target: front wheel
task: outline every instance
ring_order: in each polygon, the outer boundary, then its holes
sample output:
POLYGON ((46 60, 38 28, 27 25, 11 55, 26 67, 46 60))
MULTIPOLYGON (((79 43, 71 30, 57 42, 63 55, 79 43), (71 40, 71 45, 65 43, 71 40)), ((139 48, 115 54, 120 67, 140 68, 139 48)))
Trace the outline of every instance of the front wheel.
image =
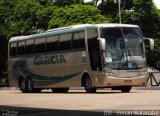
POLYGON ((121 90, 124 94, 125 93, 131 92, 130 91, 132 87, 133 86, 123 86, 122 88, 121 86, 121 90))
POLYGON ((85 80, 84 86, 87 93, 95 93, 97 89, 97 88, 92 87, 92 85, 91 80, 88 76, 85 80))

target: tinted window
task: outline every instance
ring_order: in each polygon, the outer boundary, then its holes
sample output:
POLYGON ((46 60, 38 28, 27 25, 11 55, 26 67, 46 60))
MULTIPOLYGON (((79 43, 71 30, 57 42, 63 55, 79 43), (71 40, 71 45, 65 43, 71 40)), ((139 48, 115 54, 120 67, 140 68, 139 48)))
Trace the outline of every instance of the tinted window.
POLYGON ((84 32, 76 32, 78 33, 74 33, 73 37, 72 48, 75 49, 81 48, 85 48, 85 36, 84 32))
POLYGON ((44 53, 45 52, 45 48, 46 38, 38 38, 40 39, 35 39, 35 53, 44 53))
POLYGON ((11 43, 10 46, 10 55, 13 56, 17 55, 17 43, 15 42, 13 43, 11 43))
POLYGON ((24 55, 25 53, 25 41, 22 41, 18 42, 18 55, 24 55))
POLYGON ((27 40, 26 43, 26 52, 27 54, 31 54, 34 53, 34 39, 30 40, 27 40))
POLYGON ((59 50, 63 51, 64 50, 70 50, 71 48, 71 42, 72 34, 62 34, 64 35, 60 35, 59 38, 59 50))
POLYGON ((124 38, 132 37, 136 37, 139 36, 137 37, 142 36, 141 34, 141 32, 139 28, 131 28, 126 27, 122 28, 124 36, 124 38))
POLYGON ((58 36, 50 36, 52 37, 48 37, 47 40, 47 52, 53 52, 58 50, 58 36))
POLYGON ((72 44, 72 48, 75 49, 79 48, 79 35, 81 34, 77 33, 74 33, 72 44))
POLYGON ((103 38, 107 38, 106 41, 110 40, 113 41, 113 40, 118 38, 122 38, 122 33, 121 28, 102 28, 101 31, 101 37, 103 38))
POLYGON ((99 45, 99 41, 97 40, 98 36, 97 30, 95 29, 90 29, 92 30, 87 30, 87 35, 88 39, 87 37, 88 43, 88 47, 90 62, 92 70, 102 70, 101 67, 101 59, 99 45))
POLYGON ((79 40, 80 38, 79 43, 79 48, 85 48, 85 32, 80 32, 79 40))

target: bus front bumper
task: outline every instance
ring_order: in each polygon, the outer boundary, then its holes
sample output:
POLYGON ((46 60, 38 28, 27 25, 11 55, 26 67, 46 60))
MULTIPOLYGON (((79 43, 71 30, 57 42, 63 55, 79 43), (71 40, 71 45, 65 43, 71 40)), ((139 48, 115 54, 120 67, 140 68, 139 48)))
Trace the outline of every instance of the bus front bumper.
POLYGON ((147 75, 143 75, 143 76, 134 77, 130 78, 121 78, 109 76, 105 76, 104 80, 103 83, 104 81, 103 86, 105 87, 120 86, 143 86, 147 84, 147 75))

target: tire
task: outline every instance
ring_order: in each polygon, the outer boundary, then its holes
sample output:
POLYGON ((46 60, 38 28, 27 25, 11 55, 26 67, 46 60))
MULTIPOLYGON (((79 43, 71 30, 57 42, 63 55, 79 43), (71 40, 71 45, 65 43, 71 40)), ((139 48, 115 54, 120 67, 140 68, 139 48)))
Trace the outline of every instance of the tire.
POLYGON ((70 88, 52 88, 52 92, 57 93, 67 93, 69 89, 70 88))
POLYGON ((87 93, 95 93, 97 89, 97 88, 92 87, 91 79, 88 77, 86 77, 84 82, 84 86, 87 93))
POLYGON ((33 82, 31 78, 28 78, 27 81, 27 89, 29 93, 30 93, 34 92, 33 83, 33 82))
POLYGON ((27 93, 27 92, 26 79, 24 78, 22 78, 20 82, 20 89, 22 92, 23 93, 27 93))
POLYGON ((121 90, 120 88, 121 92, 126 93, 130 92, 130 91, 132 87, 133 86, 123 86, 122 88, 121 86, 121 90))

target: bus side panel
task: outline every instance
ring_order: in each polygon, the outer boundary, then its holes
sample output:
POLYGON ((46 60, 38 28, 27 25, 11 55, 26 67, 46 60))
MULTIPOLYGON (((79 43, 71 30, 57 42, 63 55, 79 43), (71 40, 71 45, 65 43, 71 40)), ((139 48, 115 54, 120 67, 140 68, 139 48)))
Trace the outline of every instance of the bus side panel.
POLYGON ((8 71, 9 75, 8 73, 9 82, 9 86, 12 87, 18 87, 18 79, 24 75, 18 70, 23 67, 20 67, 20 65, 19 58, 12 58, 8 60, 8 71))
POLYGON ((77 87, 81 86, 81 77, 84 70, 86 70, 87 67, 86 60, 85 58, 82 58, 82 53, 84 53, 84 51, 78 51, 74 52, 65 53, 57 54, 53 54, 36 56, 26 59, 24 66, 26 66, 24 71, 23 72, 26 76, 30 76, 32 79, 34 83, 34 87, 37 88, 43 88, 70 87, 77 87))
POLYGON ((82 58, 82 53, 83 55, 84 51, 74 51, 76 52, 64 53, 63 52, 64 57, 66 61, 67 62, 58 65, 52 66, 54 65, 50 65, 56 70, 52 72, 52 75, 60 75, 58 76, 65 78, 63 79, 68 78, 70 78, 59 83, 51 85, 51 87, 80 87, 81 85, 81 79, 83 72, 83 71, 87 69, 86 58, 82 58), (53 72, 55 72, 57 73, 53 73, 53 72))
POLYGON ((31 77, 34 83, 34 87, 36 88, 40 88, 69 87, 80 87, 81 85, 81 79, 83 72, 87 70, 88 68, 86 54, 86 52, 82 50, 80 51, 71 52, 67 53, 55 54, 30 56, 24 58, 24 57, 17 58, 13 58, 9 60, 9 80, 10 86, 17 87, 18 87, 18 79, 21 77, 25 78, 30 77, 31 77))

